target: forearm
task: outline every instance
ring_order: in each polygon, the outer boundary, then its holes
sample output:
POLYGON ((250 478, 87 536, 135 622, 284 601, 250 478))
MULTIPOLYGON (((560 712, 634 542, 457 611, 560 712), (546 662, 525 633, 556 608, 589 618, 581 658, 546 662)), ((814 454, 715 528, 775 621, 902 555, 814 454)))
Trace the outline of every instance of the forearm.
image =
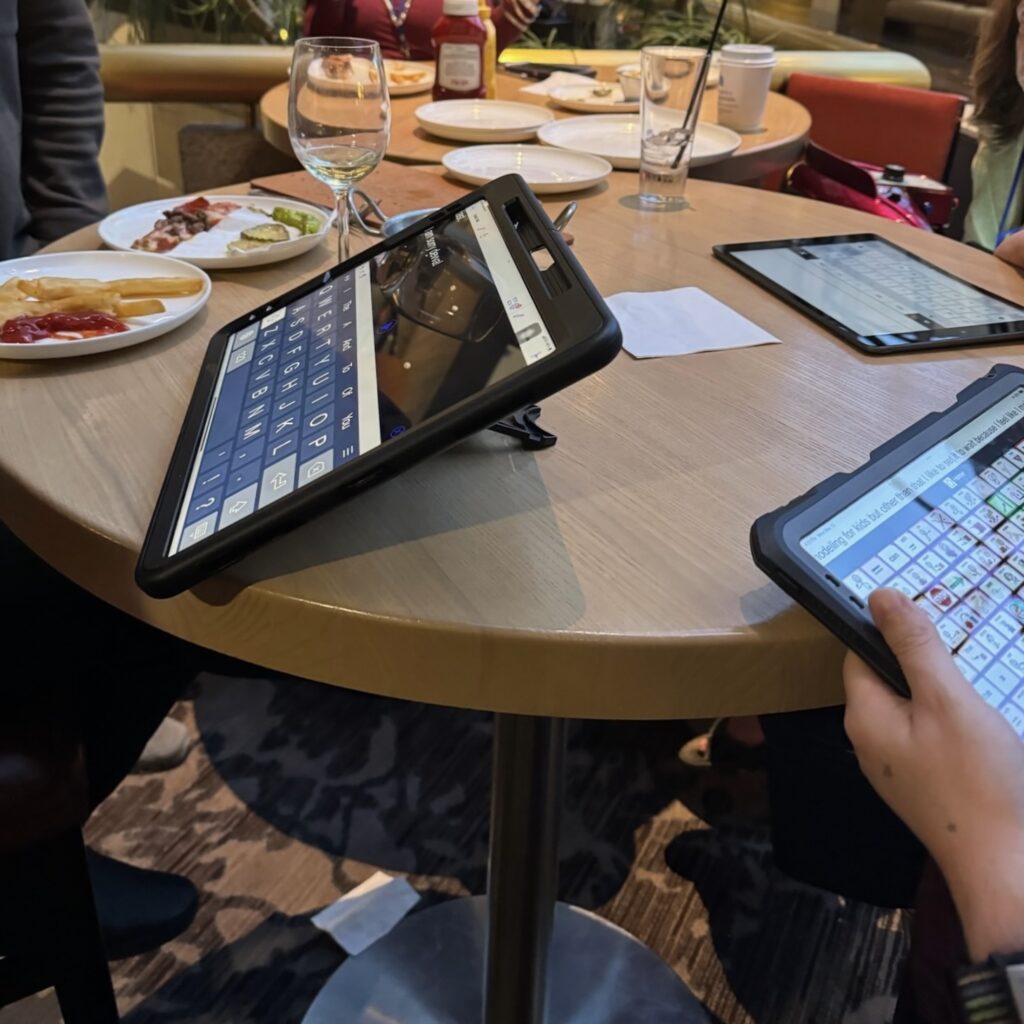
POLYGON ((98 160, 103 131, 103 95, 95 36, 83 0, 19 0, 18 51, 23 113, 22 191, 31 216, 30 234, 42 241, 55 239, 102 216, 106 208, 106 194, 98 160))
POLYGON ((961 850, 943 871, 962 925, 971 962, 980 963, 995 954, 1009 955, 1024 952, 1024 836, 1006 840, 993 836, 974 848, 961 850))

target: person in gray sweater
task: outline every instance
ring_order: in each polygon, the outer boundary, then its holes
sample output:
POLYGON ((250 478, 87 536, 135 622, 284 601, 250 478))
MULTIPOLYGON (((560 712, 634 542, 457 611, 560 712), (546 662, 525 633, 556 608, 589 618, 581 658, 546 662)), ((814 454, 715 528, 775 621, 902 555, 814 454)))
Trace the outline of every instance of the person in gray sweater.
POLYGON ((96 39, 84 0, 0 0, 0 183, 0 259, 8 259, 29 254, 40 246, 99 219, 106 213, 106 191, 98 159, 103 133, 103 96, 96 39))
MULTIPOLYGON (((54 573, 0 524, 0 618, 11 635, 31 635, 39 607, 62 624, 62 642, 40 655, 32 648, 14 652, 5 665, 5 716, 16 722, 22 701, 59 700, 74 708, 84 747, 92 807, 105 799, 156 738, 164 738, 155 756, 143 757, 150 768, 166 767, 186 754, 179 739, 188 731, 165 715, 196 671, 196 652, 110 608, 54 573)), ((0 260, 29 255, 41 246, 98 220, 107 212, 107 198, 99 161, 104 115, 97 42, 84 0, 0 0, 0 260)), ((117 957, 144 952, 172 938, 191 922, 198 901, 193 885, 181 877, 139 869, 89 851, 89 868, 108 954, 117 957)))

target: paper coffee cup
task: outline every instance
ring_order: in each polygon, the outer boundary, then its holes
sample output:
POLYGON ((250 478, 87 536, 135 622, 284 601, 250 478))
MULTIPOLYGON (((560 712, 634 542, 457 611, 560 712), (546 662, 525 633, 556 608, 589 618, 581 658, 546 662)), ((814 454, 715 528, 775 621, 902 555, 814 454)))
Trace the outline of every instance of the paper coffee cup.
POLYGON ((766 45, 742 44, 728 44, 722 47, 719 66, 720 74, 718 93, 718 123, 739 132, 754 132, 762 130, 766 103, 776 59, 774 48, 766 45))
POLYGON ((617 77, 623 93, 624 102, 635 102, 640 100, 642 75, 640 64, 633 63, 619 66, 617 70, 617 77))

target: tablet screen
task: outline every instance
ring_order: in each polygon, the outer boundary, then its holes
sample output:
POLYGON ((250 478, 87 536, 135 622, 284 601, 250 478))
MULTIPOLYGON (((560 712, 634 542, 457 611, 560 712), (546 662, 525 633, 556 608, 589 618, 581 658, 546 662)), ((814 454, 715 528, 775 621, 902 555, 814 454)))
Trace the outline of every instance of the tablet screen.
POLYGON ((917 340, 939 341, 956 339, 958 331, 979 326, 1017 324, 1024 320, 1022 308, 981 291, 878 237, 859 240, 804 240, 751 248, 737 247, 730 250, 734 258, 861 337, 881 339, 885 345, 907 344, 917 340))
POLYGON ((1018 388, 801 539, 801 548, 863 602, 877 586, 895 587, 914 599, 933 621, 960 668, 990 704, 1000 709, 1019 733, 1024 736, 1024 474, 1024 388, 1018 388))
POLYGON ((484 199, 341 276, 327 276, 307 293, 233 334, 228 341, 197 453, 189 469, 188 483, 167 553, 173 555, 234 524, 555 351, 554 344, 484 199))

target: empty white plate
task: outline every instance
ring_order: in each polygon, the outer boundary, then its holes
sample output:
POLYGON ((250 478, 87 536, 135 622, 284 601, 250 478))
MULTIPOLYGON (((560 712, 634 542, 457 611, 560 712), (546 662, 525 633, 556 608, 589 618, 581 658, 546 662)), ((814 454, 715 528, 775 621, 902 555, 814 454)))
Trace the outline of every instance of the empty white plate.
POLYGON ((560 106, 566 109, 589 114, 612 113, 635 113, 639 111, 639 101, 626 102, 621 85, 614 83, 597 82, 591 85, 567 85, 552 88, 548 95, 560 106))
MULTIPOLYGON (((595 115, 562 119, 543 126, 537 134, 541 142, 550 146, 587 153, 605 158, 617 169, 638 169, 640 157, 640 139, 639 116, 620 114, 616 115, 595 115)), ((730 156, 741 144, 741 137, 731 130, 715 124, 699 122, 691 160, 691 168, 716 162, 730 156)))
POLYGON ((507 173, 519 173, 536 194, 553 194, 578 191, 591 187, 606 178, 612 171, 612 165, 602 158, 585 153, 527 145, 481 145, 458 149, 446 154, 442 160, 443 165, 455 177, 474 185, 484 184, 507 173))
POLYGON ((201 270, 185 262, 160 255, 137 252, 130 253, 91 251, 36 255, 0 263, 0 283, 15 278, 59 277, 97 279, 103 281, 125 278, 159 277, 190 277, 201 282, 202 288, 194 295, 161 299, 165 307, 165 313, 126 318, 127 331, 78 340, 46 339, 24 344, 0 343, 0 358, 28 360, 75 357, 112 351, 132 346, 167 333, 195 316, 207 302, 212 288, 209 277, 201 270))
POLYGON ((483 99, 438 101, 423 105, 415 111, 417 120, 430 133, 445 139, 466 142, 507 142, 528 141, 536 135, 538 128, 554 120, 554 112, 533 104, 483 99))

